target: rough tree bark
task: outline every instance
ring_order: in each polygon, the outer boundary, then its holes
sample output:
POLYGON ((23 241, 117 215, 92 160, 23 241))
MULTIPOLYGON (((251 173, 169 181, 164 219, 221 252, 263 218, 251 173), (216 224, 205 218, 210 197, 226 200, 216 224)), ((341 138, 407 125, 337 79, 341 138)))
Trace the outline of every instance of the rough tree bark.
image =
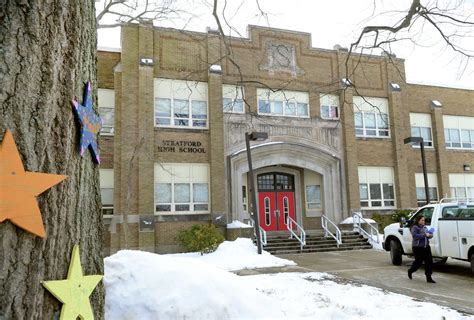
MULTIPOLYGON (((80 158, 78 147, 79 136, 70 101, 75 96, 82 102, 85 82, 90 79, 94 88, 93 95, 96 102, 96 26, 94 1, 51 0, 17 1, 0 0, 0 139, 2 139, 7 128, 11 130, 27 171, 68 175, 67 179, 40 195, 38 200, 47 235, 44 239, 23 231, 7 221, 0 223, 0 319, 56 319, 59 315, 61 303, 42 287, 40 281, 66 278, 73 246, 77 242, 80 246, 82 267, 85 274, 103 274, 102 243, 102 221, 100 211, 98 168, 92 161, 90 151, 80 158)), ((103 319, 104 292, 103 285, 99 284, 91 297, 96 319, 103 319)))

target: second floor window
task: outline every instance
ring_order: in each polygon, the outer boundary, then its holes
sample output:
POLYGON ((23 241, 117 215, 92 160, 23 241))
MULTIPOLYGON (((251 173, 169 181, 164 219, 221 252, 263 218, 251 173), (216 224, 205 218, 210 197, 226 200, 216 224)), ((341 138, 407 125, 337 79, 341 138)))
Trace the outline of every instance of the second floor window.
MULTIPOLYGON (((411 136, 415 137, 419 137, 423 138, 425 148, 426 147, 433 147, 433 142, 431 124, 431 115, 426 113, 410 113, 411 136)), ((419 145, 415 145, 412 147, 419 147, 419 145)))
POLYGON ((162 127, 182 127, 207 128, 208 124, 207 87, 207 83, 187 81, 164 79, 155 79, 155 98, 154 103, 155 117, 155 126, 162 127))
POLYGON ((241 86, 229 85, 223 85, 223 104, 224 112, 235 113, 244 113, 243 89, 241 86))
POLYGON ((320 111, 321 117, 322 119, 331 120, 335 120, 339 119, 339 98, 337 95, 325 94, 321 94, 320 97, 320 111))
POLYGON ((103 123, 101 130, 101 134, 106 135, 114 135, 114 113, 115 97, 114 90, 107 89, 103 89, 99 88, 98 91, 98 110, 103 123))
POLYGON ((445 143, 446 148, 457 149, 474 149, 474 117, 451 116, 447 115, 443 116, 445 143))
POLYGON ((280 91, 274 92, 270 90, 262 89, 257 89, 258 103, 258 112, 260 115, 283 116, 292 117, 309 118, 309 95, 307 92, 285 91, 280 91))
POLYGON ((364 137, 375 138, 380 137, 385 138, 390 136, 388 109, 388 103, 387 99, 366 97, 364 98, 355 96, 353 99, 354 109, 355 132, 357 137, 364 137))

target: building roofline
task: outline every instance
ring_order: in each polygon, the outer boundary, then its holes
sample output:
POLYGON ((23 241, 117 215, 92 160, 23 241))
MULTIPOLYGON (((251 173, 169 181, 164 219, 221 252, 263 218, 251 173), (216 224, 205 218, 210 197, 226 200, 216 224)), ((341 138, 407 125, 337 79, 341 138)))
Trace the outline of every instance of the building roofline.
POLYGON ((463 90, 474 91, 474 87, 471 87, 463 85, 452 85, 440 83, 432 82, 434 83, 427 82, 407 81, 407 85, 421 86, 426 87, 435 87, 445 89, 450 89, 463 90))
POLYGON ((97 48, 97 51, 112 52, 122 53, 121 52, 121 48, 110 47, 106 47, 100 46, 97 48))

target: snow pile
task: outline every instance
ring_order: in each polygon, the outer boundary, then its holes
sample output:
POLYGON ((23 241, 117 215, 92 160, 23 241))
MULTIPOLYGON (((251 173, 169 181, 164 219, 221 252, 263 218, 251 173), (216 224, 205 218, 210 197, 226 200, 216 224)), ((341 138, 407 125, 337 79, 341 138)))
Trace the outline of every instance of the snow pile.
POLYGON ((273 300, 257 290, 254 284, 242 282, 240 277, 193 258, 167 256, 138 251, 125 250, 105 259, 105 272, 104 283, 106 290, 106 319, 114 320, 137 319, 237 319, 282 318, 284 315, 279 307, 278 301, 273 300))
POLYGON ((292 261, 279 258, 265 251, 264 250, 260 256, 257 252, 257 249, 250 238, 238 238, 234 241, 225 241, 219 245, 218 249, 215 252, 201 256, 200 254, 196 253, 175 254, 171 256, 193 258, 203 261, 223 270, 232 271, 245 269, 249 269, 271 267, 278 267, 292 265, 297 265, 292 261))
MULTIPOLYGON (((353 217, 349 217, 345 219, 339 224, 354 224, 354 220, 353 217)), ((370 224, 376 224, 376 221, 372 219, 364 218, 365 221, 370 224)), ((361 221, 362 223, 366 223, 362 220, 361 221)))
POLYGON ((138 251, 123 250, 105 259, 105 275, 103 280, 106 290, 106 311, 105 318, 109 320, 150 319, 217 319, 343 319, 419 319, 421 315, 429 315, 429 319, 474 319, 463 315, 456 311, 430 303, 417 301, 403 295, 390 293, 376 288, 350 283, 345 283, 338 278, 324 273, 280 273, 267 275, 245 276, 238 276, 222 269, 232 270, 252 267, 265 261, 266 266, 278 265, 281 261, 265 252, 261 255, 256 255, 256 249, 249 239, 238 239, 233 242, 224 242, 215 253, 203 256, 196 253, 176 255, 161 255, 138 251))
POLYGON ((231 223, 227 224, 227 229, 247 228, 254 228, 251 225, 247 224, 244 223, 238 220, 235 220, 231 223))

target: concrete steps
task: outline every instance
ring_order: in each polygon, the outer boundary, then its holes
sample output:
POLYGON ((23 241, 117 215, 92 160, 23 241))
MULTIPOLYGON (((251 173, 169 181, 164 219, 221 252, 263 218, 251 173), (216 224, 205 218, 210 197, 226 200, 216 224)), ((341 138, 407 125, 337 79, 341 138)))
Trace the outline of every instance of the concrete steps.
POLYGON ((306 244, 303 248, 303 250, 300 249, 300 244, 298 240, 289 238, 289 234, 267 235, 267 245, 263 247, 264 250, 272 254, 289 254, 294 253, 317 252, 339 251, 350 250, 371 249, 372 247, 367 240, 357 233, 353 232, 343 232, 342 237, 342 243, 338 248, 336 242, 332 237, 326 238, 324 237, 323 233, 311 233, 306 236, 306 244))

